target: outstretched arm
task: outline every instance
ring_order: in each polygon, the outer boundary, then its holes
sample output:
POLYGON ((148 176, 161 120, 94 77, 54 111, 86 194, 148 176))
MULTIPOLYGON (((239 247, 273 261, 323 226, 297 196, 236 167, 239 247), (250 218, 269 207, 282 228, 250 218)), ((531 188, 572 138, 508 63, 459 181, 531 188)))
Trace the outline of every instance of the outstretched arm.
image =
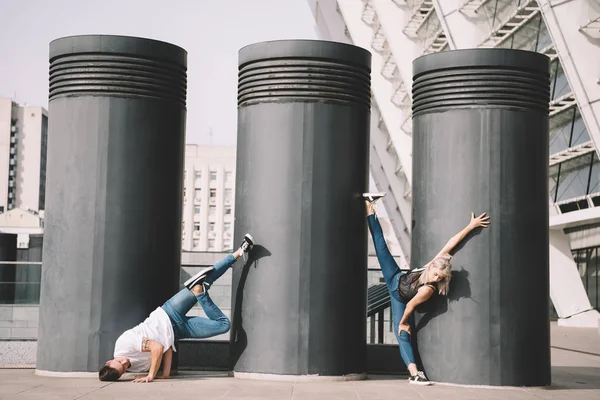
POLYGON ((170 377, 171 368, 172 362, 172 358, 173 350, 171 346, 163 355, 162 364, 163 368, 162 375, 156 376, 157 379, 166 379, 170 377))
POLYGON ((164 346, 158 342, 155 341, 148 338, 144 337, 142 341, 142 352, 151 352, 151 365, 147 376, 139 378, 132 381, 135 383, 143 383, 152 382, 156 376, 162 360, 163 354, 164 346))
POLYGON ((469 224, 459 232, 451 238, 448 241, 445 245, 436 256, 436 258, 441 256, 445 254, 449 254, 472 230, 478 227, 488 227, 490 217, 483 213, 477 217, 474 216, 474 213, 471 213, 471 220, 469 224))

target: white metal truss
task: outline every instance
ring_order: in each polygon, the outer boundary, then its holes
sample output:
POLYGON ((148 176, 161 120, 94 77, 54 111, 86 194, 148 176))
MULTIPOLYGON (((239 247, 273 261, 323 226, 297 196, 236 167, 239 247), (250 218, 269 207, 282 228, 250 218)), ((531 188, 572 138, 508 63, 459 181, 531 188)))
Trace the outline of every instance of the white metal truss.
POLYGON ((412 135, 412 112, 409 112, 407 116, 401 125, 401 129, 405 132, 410 135, 412 135))
POLYGON ((443 51, 448 45, 448 41, 445 33, 441 26, 433 36, 433 39, 426 43, 424 47, 423 55, 443 51))
POLYGON ((576 146, 571 147, 560 152, 554 154, 549 157, 549 166, 553 166, 590 153, 595 151, 594 145, 592 141, 587 142, 576 146))
POLYGON ((386 205, 386 209, 390 215, 390 217, 394 217, 392 224, 407 260, 410 254, 410 229, 409 225, 411 213, 410 202, 410 186, 405 175, 397 152, 390 134, 387 128, 380 111, 375 102, 373 102, 372 109, 371 141, 377 154, 380 164, 380 169, 384 174, 379 174, 377 168, 373 165, 371 169, 379 190, 381 185, 385 187, 384 191, 391 191, 390 202, 386 205))
MULTIPOLYGON (((580 30, 580 34, 572 34, 581 24, 581 13, 587 9, 588 13, 592 12, 590 0, 572 0, 568 2, 557 2, 549 0, 537 0, 547 29, 552 38, 568 83, 577 100, 581 117, 586 127, 590 137, 595 143, 597 153, 600 146, 600 107, 598 101, 598 90, 595 85, 598 81, 598 69, 590 70, 589 66, 598 64, 600 57, 597 43, 589 38, 589 34, 580 30)), ((592 18, 597 17, 596 13, 592 18)))
MULTIPOLYGON (((383 77, 392 82, 393 86, 393 91, 390 99, 393 104, 400 108, 404 109, 410 106, 410 99, 407 88, 402 79, 393 53, 385 35, 381 24, 371 0, 363 0, 365 4, 362 15, 362 21, 369 20, 373 29, 373 37, 371 45, 374 50, 382 54, 383 62, 380 72, 383 77)), ((370 23, 364 22, 368 25, 370 23)))
POLYGON ((376 17, 376 13, 372 3, 375 0, 363 0, 364 6, 362 16, 362 21, 366 23, 367 25, 372 26, 373 26, 376 17))
POLYGON ((373 25, 373 35, 371 43, 371 47, 376 51, 380 53, 384 50, 386 39, 384 31, 379 19, 375 15, 375 21, 373 25))
POLYGON ((482 6, 490 0, 463 0, 460 5, 459 7, 459 11, 466 14, 477 14, 477 13, 482 6))
POLYGON ((478 46, 481 47, 496 47, 499 45, 512 35, 516 31, 537 15, 540 11, 538 6, 535 0, 529 0, 516 8, 515 12, 497 28, 493 30, 489 36, 478 46))
POLYGON ((569 148, 557 153, 553 154, 549 157, 549 165, 550 167, 561 163, 584 155, 595 151, 594 145, 592 141, 588 141, 588 142, 575 146, 569 148))
POLYGON ((579 31, 584 33, 596 39, 600 38, 600 15, 596 17, 596 18, 588 20, 589 21, 585 24, 579 27, 579 31))
MULTIPOLYGON (((391 97, 391 101, 398 107, 404 109, 410 107, 410 99, 408 95, 408 91, 402 79, 401 79, 399 70, 396 65, 396 67, 394 70, 392 78, 393 88, 393 93, 391 97)), ((404 131, 408 134, 409 132, 404 131)))
POLYGON ((553 43, 538 51, 541 53, 547 55, 550 59, 551 62, 555 60, 558 56, 558 54, 553 43))
POLYGON ((383 64, 380 72, 387 80, 393 81, 394 77, 394 73, 397 69, 397 65, 393 54, 389 45, 387 38, 384 42, 382 54, 383 58, 383 64))
MULTIPOLYGON (((361 19, 364 12, 364 3, 348 0, 338 0, 345 21, 350 29, 355 44, 363 47, 370 45, 375 51, 373 55, 373 71, 383 71, 384 75, 393 66, 391 80, 378 73, 372 73, 372 89, 373 93, 372 112, 372 118, 378 117, 376 126, 371 128, 371 141, 378 153, 380 161, 384 167, 385 179, 389 184, 389 191, 391 195, 386 209, 390 215, 397 209, 402 222, 398 219, 392 224, 397 235, 405 234, 410 236, 411 208, 410 200, 411 156, 409 150, 411 141, 409 136, 400 129, 403 112, 395 107, 390 100, 390 95, 394 86, 402 92, 406 92, 406 85, 403 89, 399 82, 400 76, 397 72, 394 77, 397 66, 394 59, 384 58, 390 50, 376 8, 373 26, 369 28, 361 19)), ((410 249, 404 249, 407 256, 410 249)))
POLYGON ((557 114, 576 105, 576 100, 574 95, 572 92, 564 95, 550 102, 549 110, 549 116, 552 117, 557 114))
POLYGON ((411 11, 411 16, 404 28, 403 31, 407 36, 412 37, 416 37, 419 30, 430 16, 435 10, 432 0, 407 0, 407 4, 409 4, 411 11))

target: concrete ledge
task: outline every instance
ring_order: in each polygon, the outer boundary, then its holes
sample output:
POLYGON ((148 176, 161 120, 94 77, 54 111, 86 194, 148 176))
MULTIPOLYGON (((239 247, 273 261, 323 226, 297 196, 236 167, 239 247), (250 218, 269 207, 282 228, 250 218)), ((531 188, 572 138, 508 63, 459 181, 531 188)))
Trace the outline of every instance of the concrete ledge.
MULTIPOLYGON (((183 339, 178 342, 177 346, 178 368, 181 370, 197 370, 230 371, 230 342, 226 341, 191 339, 183 339)), ((399 352, 398 345, 375 344, 367 344, 367 373, 380 374, 394 374, 407 375, 406 368, 400 356, 399 352)))
POLYGON ((445 386, 465 388, 482 389, 510 390, 522 390, 525 388, 534 388, 545 389, 551 386, 550 385, 546 386, 503 386, 481 385, 477 385, 463 384, 440 382, 432 381, 432 384, 445 386))
POLYGON ((98 372, 59 372, 43 370, 36 369, 34 373, 35 375, 47 377, 68 378, 98 378, 98 372))
POLYGON ((229 375, 239 379, 256 380, 285 381, 283 382, 327 382, 350 381, 365 380, 367 377, 367 373, 351 374, 340 376, 309 375, 290 375, 270 374, 256 373, 238 372, 234 371, 229 375))
POLYGON ((572 316, 567 318, 559 318, 557 322, 559 327, 570 327, 591 328, 598 329, 598 333, 600 334, 600 313, 593 309, 572 316))

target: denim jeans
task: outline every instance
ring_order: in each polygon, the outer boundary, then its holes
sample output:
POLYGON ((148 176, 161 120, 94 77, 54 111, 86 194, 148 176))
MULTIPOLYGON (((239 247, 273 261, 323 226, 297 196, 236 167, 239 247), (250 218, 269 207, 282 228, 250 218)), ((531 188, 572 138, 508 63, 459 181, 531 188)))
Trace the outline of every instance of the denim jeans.
POLYGON ((416 362, 410 340, 410 336, 406 331, 402 331, 398 335, 398 327, 404 313, 406 305, 400 297, 398 290, 398 284, 400 277, 404 274, 400 269, 388 249, 382 230, 381 226, 376 216, 373 214, 367 217, 369 228, 371 232, 378 260, 389 292, 391 301, 392 317, 394 333, 399 344, 400 354, 406 366, 416 362))
MULTIPOLYGON (((184 288, 166 302, 164 303, 162 307, 170 318, 172 323, 176 339, 193 338, 206 338, 225 333, 230 330, 230 321, 214 303, 206 290, 203 293, 196 296, 187 288, 184 288), (208 318, 202 317, 187 317, 186 315, 197 302, 200 304, 208 318)), ((205 282, 210 285, 226 272, 237 260, 232 255, 228 255, 226 258, 214 265, 214 269, 208 275, 205 282)))

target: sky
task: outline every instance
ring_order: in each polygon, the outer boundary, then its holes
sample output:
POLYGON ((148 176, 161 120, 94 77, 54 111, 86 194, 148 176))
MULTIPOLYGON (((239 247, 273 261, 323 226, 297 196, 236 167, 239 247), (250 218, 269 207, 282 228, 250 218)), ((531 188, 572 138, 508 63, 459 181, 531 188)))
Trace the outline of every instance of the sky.
POLYGON ((9 97, 21 104, 48 108, 48 46, 51 41, 60 37, 85 34, 110 34, 143 37, 170 42, 188 51, 188 85, 186 142, 205 145, 236 145, 237 125, 237 62, 238 50, 248 44, 269 40, 292 39, 317 39, 314 19, 306 0, 99 0, 0 0, 0 97, 9 97))

